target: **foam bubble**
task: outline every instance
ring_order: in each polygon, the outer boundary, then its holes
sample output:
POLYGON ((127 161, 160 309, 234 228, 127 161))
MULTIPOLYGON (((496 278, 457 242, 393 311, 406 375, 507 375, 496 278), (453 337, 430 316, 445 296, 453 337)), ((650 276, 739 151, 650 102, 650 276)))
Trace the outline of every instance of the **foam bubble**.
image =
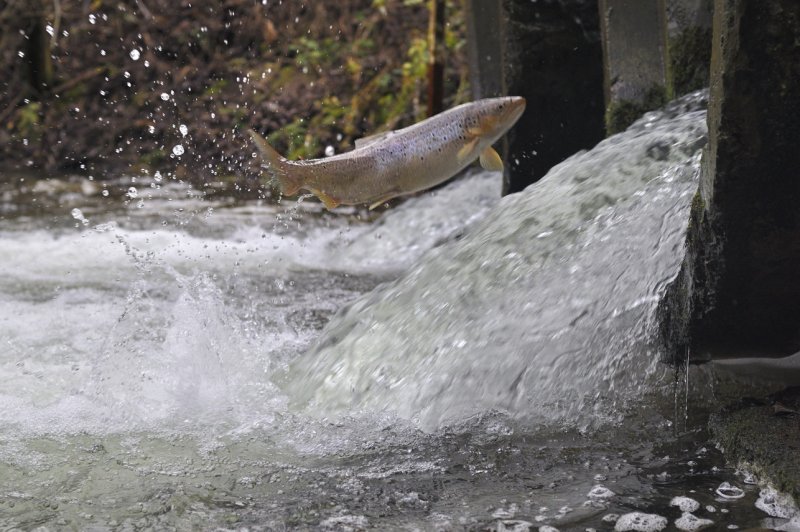
POLYGON ((615 496, 615 493, 609 489, 599 484, 593 487, 587 495, 590 499, 595 500, 606 500, 611 498, 615 496))
POLYGON ((745 494, 744 491, 740 488, 727 482, 722 482, 715 492, 721 499, 729 499, 727 500, 743 498, 745 494))

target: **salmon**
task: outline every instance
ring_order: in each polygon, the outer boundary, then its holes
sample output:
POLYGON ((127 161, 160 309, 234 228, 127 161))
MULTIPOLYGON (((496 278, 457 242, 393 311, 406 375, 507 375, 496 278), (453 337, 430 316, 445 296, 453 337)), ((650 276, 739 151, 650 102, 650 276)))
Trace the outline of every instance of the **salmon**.
POLYGON ((330 211, 340 205, 368 205, 371 210, 393 198, 410 194, 431 188, 451 178, 477 159, 486 170, 503 171, 503 161, 491 146, 515 124, 525 110, 525 98, 512 96, 484 99, 458 106, 405 128, 377 134, 357 141, 352 151, 320 159, 289 161, 272 148, 263 137, 253 130, 248 130, 261 155, 264 168, 273 178, 278 180, 283 196, 294 196, 302 189, 314 193, 330 211))

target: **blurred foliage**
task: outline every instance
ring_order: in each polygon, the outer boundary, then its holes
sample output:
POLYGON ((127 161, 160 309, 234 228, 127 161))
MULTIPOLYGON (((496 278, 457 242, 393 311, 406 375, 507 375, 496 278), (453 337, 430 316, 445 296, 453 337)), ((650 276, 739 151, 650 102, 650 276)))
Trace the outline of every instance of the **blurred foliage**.
MULTIPOLYGON (((411 124, 424 116, 428 54, 426 39, 428 16, 426 3, 413 0, 360 0, 307 2, 280 0, 123 0, 119 2, 64 0, 7 0, 0 4, 0 67, 6 75, 0 79, 0 145, 3 161, 51 170, 82 168, 96 172, 138 169, 192 177, 202 183, 235 173, 244 176, 258 175, 258 163, 244 130, 250 126, 264 133, 277 149, 292 159, 320 157, 328 146, 339 152, 349 150, 358 137, 411 124), (27 53, 36 28, 45 28, 53 77, 51 84, 31 82, 36 67, 27 53), (186 150, 182 156, 173 155, 173 147, 179 144, 186 150)), ((463 49, 465 34, 461 1, 448 2, 446 36, 446 107, 468 99, 467 74, 463 49)))

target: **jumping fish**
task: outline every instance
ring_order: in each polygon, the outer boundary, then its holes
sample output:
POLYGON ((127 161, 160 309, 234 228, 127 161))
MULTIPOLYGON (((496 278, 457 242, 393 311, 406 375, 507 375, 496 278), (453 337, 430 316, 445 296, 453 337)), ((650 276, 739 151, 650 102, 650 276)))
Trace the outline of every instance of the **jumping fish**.
POLYGON ((525 98, 512 96, 484 99, 458 106, 408 127, 375 135, 357 140, 352 151, 320 159, 290 161, 278 154, 261 135, 251 129, 249 132, 261 154, 265 169, 278 180, 284 195, 292 196, 304 189, 316 195, 330 211, 340 205, 368 204, 371 210, 393 198, 427 189, 448 180, 478 158, 485 170, 502 171, 503 161, 492 146, 521 116, 525 107, 525 98))

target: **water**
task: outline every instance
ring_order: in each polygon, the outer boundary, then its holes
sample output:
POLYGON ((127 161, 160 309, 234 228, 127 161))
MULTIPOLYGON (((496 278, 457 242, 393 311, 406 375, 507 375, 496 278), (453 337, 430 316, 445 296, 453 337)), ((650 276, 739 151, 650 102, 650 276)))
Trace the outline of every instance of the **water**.
POLYGON ((707 369, 694 369, 689 377, 659 365, 651 341, 654 303, 680 262, 682 238, 705 135, 701 93, 664 113, 652 113, 627 132, 569 160, 522 194, 500 200, 498 177, 480 172, 381 214, 353 209, 328 213, 309 201, 270 204, 209 198, 169 180, 123 178, 103 185, 84 179, 65 183, 16 178, 0 199, 0 527, 62 529, 359 529, 524 530, 546 525, 562 530, 613 529, 615 516, 637 511, 691 524, 672 498, 689 497, 701 505, 692 515, 718 526, 760 526, 771 510, 770 526, 781 526, 790 514, 726 464, 702 430, 709 410, 726 395, 726 384, 707 369), (742 498, 723 498, 717 492, 724 481, 742 490, 742 498), (689 402, 709 407, 684 409, 689 402))

